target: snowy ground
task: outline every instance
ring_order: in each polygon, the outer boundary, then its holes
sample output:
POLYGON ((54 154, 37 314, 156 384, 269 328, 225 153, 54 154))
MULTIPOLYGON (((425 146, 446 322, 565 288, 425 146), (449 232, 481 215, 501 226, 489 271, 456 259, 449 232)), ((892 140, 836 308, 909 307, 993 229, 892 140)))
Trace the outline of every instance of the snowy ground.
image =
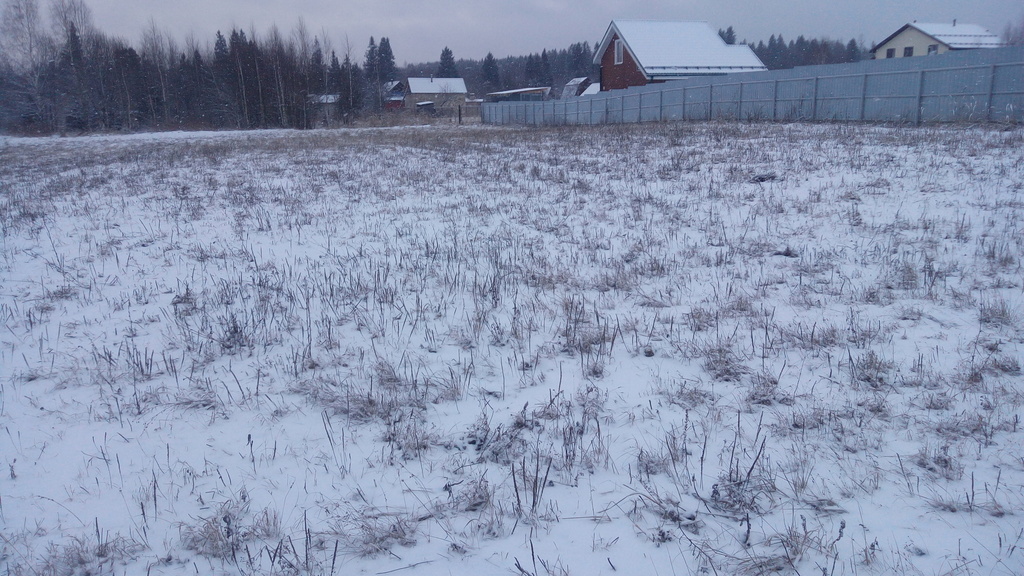
POLYGON ((1024 272, 1024 130, 968 127, 913 128, 830 125, 672 124, 574 129, 439 128, 0 139, 0 461, 0 572, 7 574, 695 574, 1019 574, 1024 572, 1024 272))

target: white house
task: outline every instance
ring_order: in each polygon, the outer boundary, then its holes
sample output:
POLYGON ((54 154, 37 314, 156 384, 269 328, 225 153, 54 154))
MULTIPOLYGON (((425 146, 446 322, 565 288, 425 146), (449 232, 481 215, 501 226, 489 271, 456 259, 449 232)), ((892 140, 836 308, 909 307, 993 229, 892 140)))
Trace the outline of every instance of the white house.
POLYGON ((910 57, 941 54, 953 50, 989 48, 996 48, 1004 46, 999 37, 980 25, 959 23, 955 20, 951 23, 924 23, 914 22, 906 24, 870 50, 874 58, 879 59, 910 57))

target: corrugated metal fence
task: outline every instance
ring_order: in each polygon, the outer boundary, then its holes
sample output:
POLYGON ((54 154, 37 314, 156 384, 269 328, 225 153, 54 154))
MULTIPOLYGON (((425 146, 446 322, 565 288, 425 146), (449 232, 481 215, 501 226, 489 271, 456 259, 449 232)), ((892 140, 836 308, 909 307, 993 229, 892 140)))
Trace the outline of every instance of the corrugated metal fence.
POLYGON ((1024 47, 952 52, 933 56, 865 61, 853 64, 799 67, 794 69, 697 78, 614 91, 568 100, 537 102, 485 103, 480 111, 484 123, 542 125, 628 123, 655 121, 727 119, 757 120, 814 121, 987 122, 1024 122, 1024 47))

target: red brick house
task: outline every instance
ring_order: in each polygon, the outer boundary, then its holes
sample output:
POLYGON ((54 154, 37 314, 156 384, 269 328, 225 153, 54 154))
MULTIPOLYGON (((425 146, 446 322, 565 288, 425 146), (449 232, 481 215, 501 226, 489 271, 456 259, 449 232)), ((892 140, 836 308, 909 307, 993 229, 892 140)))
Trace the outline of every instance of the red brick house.
POLYGON ((612 21, 596 51, 594 61, 601 69, 601 90, 619 89, 697 76, 767 70, 763 64, 747 45, 728 45, 707 22, 631 21, 612 21))

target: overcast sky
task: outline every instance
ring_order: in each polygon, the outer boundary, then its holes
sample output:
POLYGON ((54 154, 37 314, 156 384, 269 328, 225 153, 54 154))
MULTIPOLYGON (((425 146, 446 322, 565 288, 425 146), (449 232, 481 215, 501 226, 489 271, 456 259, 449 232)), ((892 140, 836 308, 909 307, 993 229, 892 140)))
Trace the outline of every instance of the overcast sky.
POLYGON ((361 61, 369 38, 389 37, 398 64, 437 61, 444 46, 450 47, 457 58, 481 59, 490 51, 498 58, 537 52, 545 48, 564 48, 576 41, 598 42, 612 19, 705 20, 718 29, 733 26, 739 40, 767 40, 769 35, 781 33, 788 41, 800 35, 848 40, 853 37, 867 44, 880 41, 907 22, 950 22, 954 20, 982 25, 1000 35, 1008 22, 1020 22, 1024 15, 1022 0, 848 0, 836 2, 816 0, 353 0, 85 0, 93 12, 95 24, 103 31, 137 43, 150 18, 180 41, 191 32, 201 44, 211 43, 215 32, 241 28, 262 34, 275 23, 282 32, 291 33, 301 16, 312 34, 326 35, 333 48, 342 55, 347 37, 355 60, 361 61))

